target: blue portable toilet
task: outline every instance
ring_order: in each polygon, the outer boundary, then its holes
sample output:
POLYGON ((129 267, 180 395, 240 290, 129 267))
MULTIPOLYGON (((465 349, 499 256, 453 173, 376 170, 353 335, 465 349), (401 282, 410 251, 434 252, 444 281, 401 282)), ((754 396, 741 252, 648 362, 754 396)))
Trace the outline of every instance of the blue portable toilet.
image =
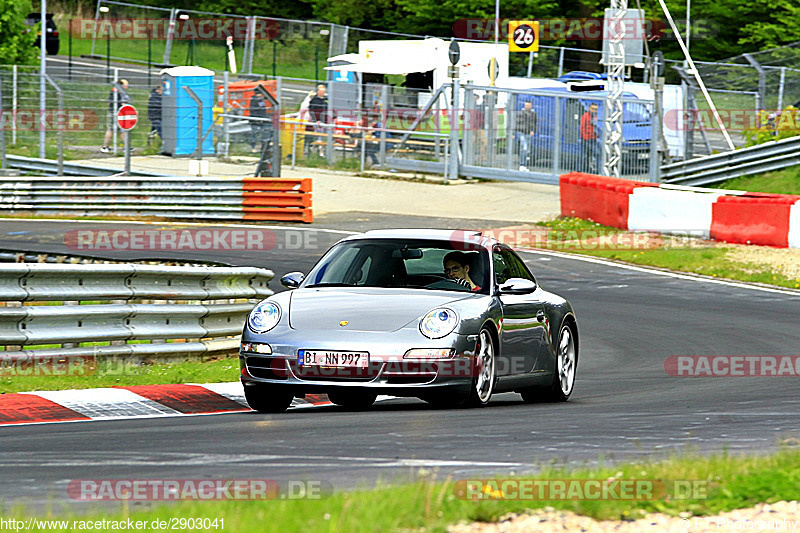
MULTIPOLYGON (((213 116, 214 92, 213 80, 214 71, 196 66, 178 66, 161 71, 163 91, 162 100, 162 153, 174 156, 190 156, 194 154, 197 144, 197 135, 198 113, 197 105, 185 88, 190 88, 202 102, 202 135, 212 126, 213 116)), ((203 141, 202 152, 204 156, 214 154, 213 133, 209 133, 203 141)))

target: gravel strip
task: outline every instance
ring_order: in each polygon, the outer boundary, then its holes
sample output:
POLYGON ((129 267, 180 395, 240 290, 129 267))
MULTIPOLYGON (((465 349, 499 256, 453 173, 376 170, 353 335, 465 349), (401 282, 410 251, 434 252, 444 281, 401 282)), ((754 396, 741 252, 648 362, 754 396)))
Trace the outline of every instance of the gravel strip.
POLYGON ((752 508, 737 510, 707 517, 692 517, 687 513, 682 513, 682 517, 674 517, 661 514, 648 514, 636 520, 620 521, 598 521, 591 518, 573 513, 546 508, 522 515, 510 514, 503 517, 496 523, 460 523, 448 528, 449 533, 516 533, 539 532, 569 532, 672 533, 722 531, 789 532, 800 531, 800 506, 797 501, 784 501, 771 504, 760 504, 752 508))

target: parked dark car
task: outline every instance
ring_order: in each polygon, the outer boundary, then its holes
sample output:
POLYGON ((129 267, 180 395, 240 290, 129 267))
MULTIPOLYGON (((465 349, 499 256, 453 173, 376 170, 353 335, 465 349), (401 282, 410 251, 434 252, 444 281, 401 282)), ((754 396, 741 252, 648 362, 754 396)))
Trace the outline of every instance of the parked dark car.
POLYGON ((249 406, 260 412, 279 412, 288 408, 294 397, 303 397, 307 393, 326 393, 334 404, 363 409, 374 402, 378 394, 417 397, 439 406, 485 406, 493 393, 517 391, 526 402, 566 401, 572 393, 578 359, 578 325, 570 304, 564 298, 543 290, 521 258, 507 245, 474 232, 433 230, 379 230, 345 238, 330 249, 307 275, 293 271, 280 280, 290 291, 278 293, 259 303, 250 314, 243 331, 240 353, 241 379, 249 406))
MULTIPOLYGON (((46 52, 50 55, 57 55, 59 51, 60 43, 59 33, 56 25, 53 19, 53 13, 46 13, 46 33, 45 40, 46 52)), ((40 13, 30 13, 25 20, 25 25, 32 27, 39 23, 41 19, 40 13)), ((38 47, 41 41, 37 38, 34 44, 38 47)), ((36 34, 39 36, 42 34, 38 33, 36 34)))

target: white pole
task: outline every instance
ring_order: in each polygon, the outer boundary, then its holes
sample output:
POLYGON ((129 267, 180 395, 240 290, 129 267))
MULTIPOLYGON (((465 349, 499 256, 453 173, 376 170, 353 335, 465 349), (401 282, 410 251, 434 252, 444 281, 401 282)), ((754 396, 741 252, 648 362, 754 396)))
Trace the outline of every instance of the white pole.
POLYGON ((690 48, 690 18, 691 0, 686 0, 686 46, 687 52, 690 48))
POLYGON ((498 69, 498 51, 499 29, 499 18, 500 0, 496 0, 495 19, 495 36, 494 34, 495 46, 494 57, 490 63, 491 72, 490 73, 490 85, 495 87, 496 83, 496 77, 495 73, 498 69))
POLYGON ((664 0, 658 0, 669 22, 674 35, 675 35, 688 63, 691 70, 703 94, 711 109, 715 119, 721 130, 730 150, 734 150, 735 147, 709 94, 704 84, 683 40, 667 7, 664 0))
POLYGON ((17 112, 17 96, 18 74, 18 69, 16 64, 13 67, 12 92, 12 144, 16 146, 17 128, 16 120, 17 112))
MULTIPOLYGON (((112 107, 113 111, 111 119, 111 124, 113 135, 113 152, 115 156, 117 153, 117 142, 118 140, 117 135, 118 129, 116 121, 116 113, 119 107, 119 93, 115 90, 113 93, 113 105, 112 107)), ((118 68, 114 68, 113 81, 113 88, 116 89, 118 81, 118 74, 119 76, 118 68)))
POLYGON ((46 141, 45 130, 46 94, 46 20, 47 3, 46 0, 41 0, 40 41, 40 73, 39 132, 39 158, 45 158, 45 145, 46 141))

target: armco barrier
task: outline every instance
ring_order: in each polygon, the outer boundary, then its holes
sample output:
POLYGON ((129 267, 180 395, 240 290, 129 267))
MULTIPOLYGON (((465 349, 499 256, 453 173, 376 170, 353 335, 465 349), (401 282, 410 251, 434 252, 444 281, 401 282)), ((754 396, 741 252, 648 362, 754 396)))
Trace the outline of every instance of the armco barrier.
POLYGON ((655 184, 613 178, 574 172, 560 176, 561 215, 589 219, 604 225, 627 229, 629 202, 629 196, 634 189, 640 187, 653 187, 655 184))
POLYGON ((670 234, 683 234, 737 243, 800 248, 800 196, 745 192, 632 182, 607 177, 577 173, 561 175, 561 215, 588 219, 609 226, 636 231, 652 231, 670 234))
POLYGON ((216 351, 235 351, 243 324, 254 302, 272 294, 267 285, 274 275, 271 271, 258 268, 177 267, 126 264, 88 265, 44 264, 0 264, 0 303, 0 339, 0 344, 7 348, 0 355, 3 359, 30 355, 50 357, 54 354, 89 355, 145 355, 150 356, 201 355, 216 351), (107 346, 74 347, 63 344, 110 342, 107 346), (24 350, 8 347, 47 346, 42 350, 24 350), (64 305, 43 305, 39 303, 56 301, 64 305), (162 342, 174 339, 182 342, 162 342))
POLYGON ((18 214, 90 216, 153 217, 173 219, 291 221, 309 223, 313 221, 312 206, 312 179, 256 178, 125 177, 112 177, 99 179, 95 177, 38 177, 34 178, 0 177, 0 214, 18 214))

